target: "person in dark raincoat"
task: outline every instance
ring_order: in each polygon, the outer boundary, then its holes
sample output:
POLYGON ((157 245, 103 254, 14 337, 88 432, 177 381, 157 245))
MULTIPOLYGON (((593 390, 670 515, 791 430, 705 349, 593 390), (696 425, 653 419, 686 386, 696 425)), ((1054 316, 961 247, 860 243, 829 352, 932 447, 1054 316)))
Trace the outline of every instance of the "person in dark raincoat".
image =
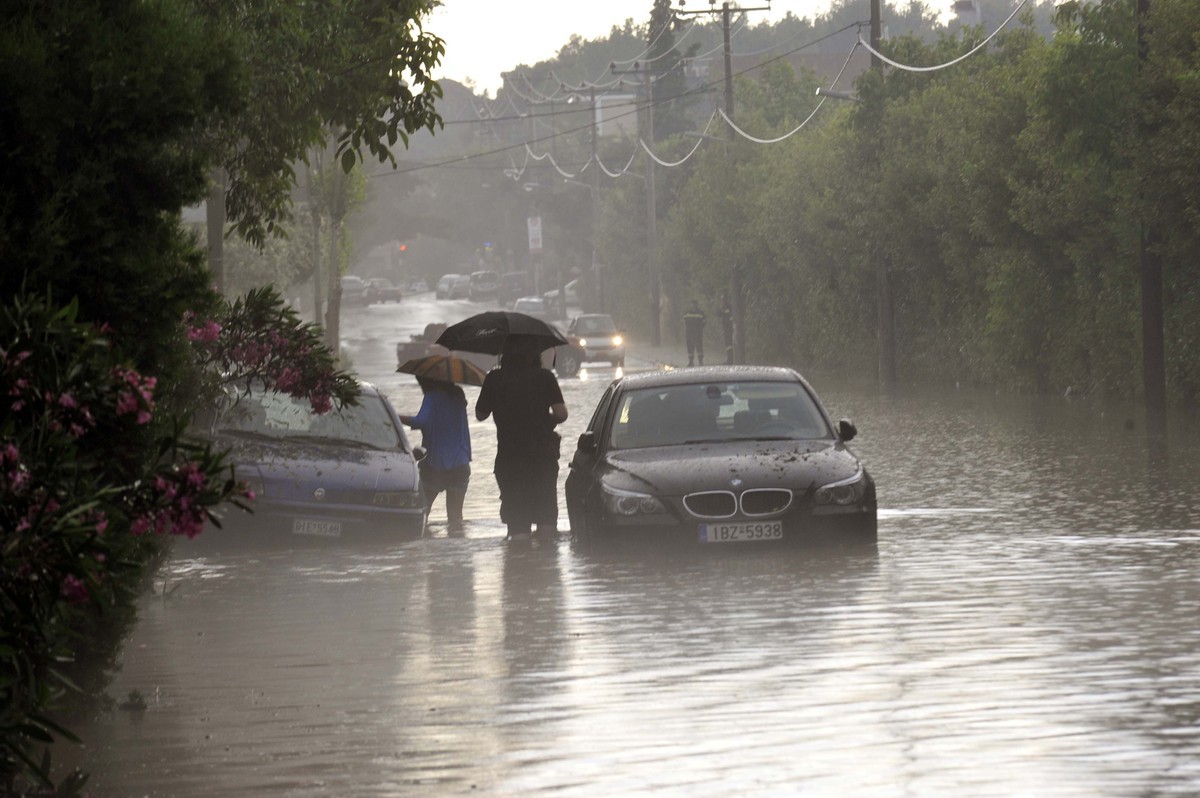
POLYGON ((501 519, 507 526, 509 539, 528 538, 534 526, 540 534, 556 531, 558 511, 557 485, 560 435, 554 430, 568 415, 561 391, 554 373, 541 367, 540 352, 514 334, 505 343, 499 366, 487 374, 475 406, 476 418, 481 421, 493 416, 497 432, 497 452, 494 469, 501 500, 501 519))

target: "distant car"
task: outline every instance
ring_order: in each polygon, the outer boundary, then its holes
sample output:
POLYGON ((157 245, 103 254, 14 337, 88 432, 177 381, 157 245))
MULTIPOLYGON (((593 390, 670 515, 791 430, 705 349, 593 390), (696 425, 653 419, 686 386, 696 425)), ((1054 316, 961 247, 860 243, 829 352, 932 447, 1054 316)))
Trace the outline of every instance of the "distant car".
POLYGON ((230 509, 222 520, 222 526, 235 528, 240 536, 331 539, 386 538, 420 538, 424 529, 424 508, 417 464, 424 451, 412 448, 390 400, 370 384, 360 382, 359 404, 317 416, 308 402, 279 392, 259 390, 229 397, 212 418, 208 432, 217 446, 229 449, 236 477, 254 491, 253 514, 230 509))
POLYGON ((500 280, 500 286, 497 293, 497 299, 503 304, 507 306, 519 298, 528 295, 531 291, 528 271, 515 271, 502 274, 500 280))
MULTIPOLYGON (((577 278, 566 283, 563 287, 565 289, 566 307, 576 307, 580 306, 578 291, 579 278, 577 278)), ((543 297, 552 305, 559 302, 559 289, 556 288, 543 293, 543 297)))
POLYGON ((470 277, 469 292, 469 298, 473 301, 489 301, 497 299, 500 282, 500 276, 497 272, 484 270, 472 273, 470 277))
POLYGON ((463 298, 470 298, 470 293, 471 279, 469 275, 458 275, 450 289, 450 293, 449 297, 452 299, 463 298))
POLYGON ((522 313, 537 318, 548 321, 550 317, 548 308, 544 299, 538 296, 529 296, 518 298, 513 304, 512 311, 522 313))
POLYGON ((453 273, 449 273, 442 276, 438 281, 435 288, 435 295, 437 299, 452 299, 453 289, 461 275, 453 273))
POLYGON ((341 304, 348 306, 358 306, 367 304, 367 282, 361 278, 353 275, 345 275, 340 278, 341 294, 341 304))
POLYGON ((366 281, 366 300, 368 304, 392 302, 400 302, 403 296, 402 290, 385 278, 371 278, 366 281))
POLYGON ((779 367, 712 366, 638 373, 614 381, 600 399, 586 431, 579 438, 564 488, 572 533, 584 539, 674 543, 703 547, 738 543, 756 547, 789 543, 826 542, 874 545, 877 537, 876 485, 857 456, 846 445, 857 433, 848 419, 833 423, 809 384, 793 370, 779 367))
POLYGON ((584 352, 584 362, 606 361, 617 367, 624 367, 626 349, 623 334, 618 329, 612 317, 607 314, 584 314, 573 318, 567 329, 567 334, 575 339, 584 352))

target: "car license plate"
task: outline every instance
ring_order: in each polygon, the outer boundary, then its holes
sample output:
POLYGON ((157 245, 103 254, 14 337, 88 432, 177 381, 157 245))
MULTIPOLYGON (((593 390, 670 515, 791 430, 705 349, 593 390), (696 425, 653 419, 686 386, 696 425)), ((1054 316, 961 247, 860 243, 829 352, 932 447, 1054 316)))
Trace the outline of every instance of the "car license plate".
POLYGON ((341 533, 341 522, 309 519, 295 519, 293 525, 293 534, 326 537, 339 537, 341 533))
POLYGON ((776 521, 718 524, 702 524, 699 528, 700 543, 713 543, 736 542, 778 539, 783 537, 782 521, 776 521))

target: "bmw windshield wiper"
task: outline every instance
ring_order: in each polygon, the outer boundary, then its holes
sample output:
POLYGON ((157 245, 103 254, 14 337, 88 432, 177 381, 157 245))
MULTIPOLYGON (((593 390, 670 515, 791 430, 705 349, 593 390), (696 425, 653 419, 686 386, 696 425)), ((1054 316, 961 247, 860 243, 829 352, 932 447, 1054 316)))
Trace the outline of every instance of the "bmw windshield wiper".
POLYGON ((272 434, 254 430, 248 430, 231 427, 223 427, 215 430, 216 434, 261 440, 278 440, 278 436, 272 434))
POLYGON ((321 443, 368 449, 379 449, 384 448, 375 444, 359 440, 348 438, 324 435, 306 434, 292 434, 287 436, 282 440, 293 441, 299 441, 321 443))

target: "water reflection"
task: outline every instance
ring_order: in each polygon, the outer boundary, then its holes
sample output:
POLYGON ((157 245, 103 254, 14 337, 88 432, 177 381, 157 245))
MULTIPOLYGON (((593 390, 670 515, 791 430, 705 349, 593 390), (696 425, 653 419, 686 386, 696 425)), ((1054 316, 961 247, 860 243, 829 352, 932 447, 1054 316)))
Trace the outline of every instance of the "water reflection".
MULTIPOLYGON (((174 592, 147 598, 111 694, 137 689, 152 700, 140 723, 117 711, 80 726, 97 796, 305 795, 767 795, 1072 796, 1195 795, 1200 785, 1200 423, 1172 417, 1172 468, 1152 470, 1133 406, 955 393, 878 396, 834 389, 821 392, 834 417, 852 417, 861 431, 853 444, 880 484, 880 542, 876 551, 699 552, 595 551, 559 541, 508 545, 496 514, 490 429, 479 429, 464 535, 450 538, 436 512, 428 539, 371 549, 324 548, 180 556, 165 574, 174 592)), ((599 369, 590 380, 563 381, 571 417, 564 431, 564 463, 608 379, 599 369)), ((396 405, 414 407, 420 393, 407 377, 379 374, 396 405)), ((374 307, 362 314, 383 327, 392 319, 374 307)))

